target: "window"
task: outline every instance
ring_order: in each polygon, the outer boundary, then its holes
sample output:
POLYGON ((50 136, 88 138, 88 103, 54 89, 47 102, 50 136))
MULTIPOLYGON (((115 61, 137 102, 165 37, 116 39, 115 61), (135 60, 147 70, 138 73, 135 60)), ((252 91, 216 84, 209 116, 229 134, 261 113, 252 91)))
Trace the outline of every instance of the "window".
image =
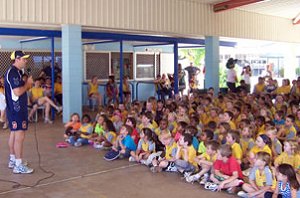
POLYGON ((159 58, 159 54, 151 53, 136 53, 136 79, 144 79, 146 80, 155 78, 157 73, 159 73, 159 64, 160 66, 159 58))
POLYGON ((99 80, 108 79, 109 73, 110 60, 110 56, 109 52, 86 52, 85 55, 85 80, 90 80, 94 75, 98 76, 98 78, 99 80))

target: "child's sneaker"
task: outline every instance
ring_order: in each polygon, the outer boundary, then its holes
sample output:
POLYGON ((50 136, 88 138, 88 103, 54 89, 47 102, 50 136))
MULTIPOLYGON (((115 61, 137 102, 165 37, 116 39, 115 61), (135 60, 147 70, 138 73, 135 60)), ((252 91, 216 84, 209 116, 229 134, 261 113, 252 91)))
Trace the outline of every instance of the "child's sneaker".
POLYGON ((154 166, 149 169, 154 173, 161 172, 162 170, 162 168, 158 166, 154 166))
POLYGON ((218 189, 218 185, 214 183, 209 182, 205 183, 205 184, 204 188, 208 190, 215 191, 218 189))
POLYGON ((96 149, 102 149, 103 147, 103 145, 98 143, 98 144, 95 143, 94 145, 93 143, 93 147, 96 149))
POLYGON ((129 162, 136 162, 135 158, 132 156, 129 157, 129 162))
POLYGON ((205 185, 205 183, 207 183, 209 177, 208 173, 205 173, 200 182, 198 183, 201 185, 205 185))
POLYGON ((183 177, 186 178, 192 175, 193 172, 183 172, 183 177))
POLYGON ((105 154, 104 159, 108 161, 111 161, 116 159, 120 156, 120 152, 118 151, 116 151, 112 149, 112 150, 109 151, 105 154))
POLYGON ((75 142, 74 145, 75 147, 79 147, 83 145, 82 144, 81 142, 75 142))
POLYGON ((57 114, 61 113, 63 108, 62 107, 58 107, 57 110, 57 114))
POLYGON ((20 174, 29 174, 33 172, 35 170, 31 168, 30 168, 27 166, 23 164, 18 165, 20 166, 15 166, 13 170, 13 173, 20 174))
POLYGON ((193 174, 195 175, 191 175, 187 177, 186 176, 186 180, 188 183, 192 183, 199 180, 200 178, 199 174, 193 174))
POLYGON ((239 191, 237 194, 238 196, 244 198, 248 198, 248 197, 247 193, 243 191, 239 191))
POLYGON ((140 159, 140 163, 147 166, 148 165, 146 160, 142 159, 141 161, 140 159))

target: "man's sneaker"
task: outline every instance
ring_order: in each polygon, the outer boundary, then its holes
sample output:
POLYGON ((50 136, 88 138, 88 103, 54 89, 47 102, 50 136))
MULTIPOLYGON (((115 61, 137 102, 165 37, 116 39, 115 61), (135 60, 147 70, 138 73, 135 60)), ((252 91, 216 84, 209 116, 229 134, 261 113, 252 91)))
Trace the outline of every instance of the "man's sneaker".
POLYGON ((208 180, 209 176, 208 173, 205 173, 200 182, 199 183, 200 185, 204 185, 208 180))
MULTIPOLYGON (((15 166, 16 161, 14 160, 9 160, 8 167, 8 168, 13 169, 15 166)), ((22 164, 26 166, 28 165, 28 162, 25 160, 23 160, 22 164)))
POLYGON ((31 168, 30 168, 27 166, 23 164, 18 165, 20 166, 15 166, 13 170, 13 173, 20 174, 29 174, 33 172, 35 170, 31 168))
POLYGON ((199 180, 200 178, 199 174, 193 174, 195 175, 191 175, 187 177, 186 176, 186 180, 188 183, 192 183, 199 180))
POLYGON ((8 168, 13 169, 15 166, 15 160, 10 160, 9 159, 8 168))
POLYGON ((136 162, 135 158, 132 156, 129 157, 129 162, 136 162))
POLYGON ((47 124, 48 123, 49 124, 53 124, 53 121, 47 118, 45 118, 44 123, 47 124))
POLYGON ((238 196, 244 198, 248 198, 248 197, 247 193, 243 191, 239 191, 237 194, 238 196))

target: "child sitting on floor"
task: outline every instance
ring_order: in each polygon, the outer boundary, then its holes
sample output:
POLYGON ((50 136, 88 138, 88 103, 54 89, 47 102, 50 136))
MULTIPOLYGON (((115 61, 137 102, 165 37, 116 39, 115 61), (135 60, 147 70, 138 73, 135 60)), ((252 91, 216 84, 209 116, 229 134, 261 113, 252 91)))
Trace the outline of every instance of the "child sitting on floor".
POLYGON ((82 122, 81 127, 80 127, 78 136, 70 136, 69 140, 70 144, 76 147, 80 147, 80 146, 89 144, 89 140, 91 137, 93 130, 93 126, 91 122, 91 119, 89 115, 86 114, 82 116, 82 122))
POLYGON ((207 142, 207 147, 206 152, 205 152, 199 156, 196 157, 195 160, 200 167, 201 168, 200 172, 190 176, 186 178, 186 181, 189 182, 193 182, 198 180, 203 176, 204 176, 203 180, 201 180, 200 184, 204 184, 206 183, 208 178, 208 174, 217 158, 217 152, 219 148, 220 144, 216 141, 212 141, 214 140, 207 142))
POLYGON ((185 134, 181 135, 177 143, 177 148, 176 159, 175 164, 178 171, 179 172, 185 175, 183 176, 186 177, 188 176, 195 171, 197 167, 197 163, 195 162, 196 152, 192 144, 193 138, 194 137, 190 134, 184 133, 185 134))
POLYGON ((176 160, 177 146, 176 142, 174 140, 171 135, 167 133, 164 133, 159 136, 159 139, 161 142, 165 147, 165 156, 162 158, 157 159, 153 159, 152 163, 153 167, 151 167, 151 171, 154 172, 161 172, 162 170, 171 172, 175 172, 178 170, 176 169, 174 161, 176 160))
POLYGON ((137 148, 138 149, 134 152, 133 150, 130 154, 131 156, 129 159, 130 162, 134 162, 134 161, 143 163, 143 161, 147 159, 151 153, 155 151, 155 144, 153 140, 153 132, 151 129, 147 128, 143 128, 140 134, 140 139, 137 148))
POLYGON ((120 133, 114 143, 114 145, 110 151, 105 154, 104 159, 108 161, 111 161, 117 159, 121 156, 123 157, 121 158, 128 158, 130 157, 130 153, 136 151, 136 146, 133 139, 132 139, 130 135, 132 132, 132 127, 131 127, 127 125, 123 125, 120 130, 120 133))
POLYGON ((250 172, 249 179, 249 184, 245 182, 242 187, 244 191, 240 191, 237 196, 244 197, 264 197, 265 192, 275 188, 276 182, 273 178, 273 175, 269 166, 271 161, 271 157, 268 153, 264 152, 258 152, 255 159, 254 166, 251 170, 250 172))
POLYGON ((70 137, 71 136, 75 136, 77 132, 80 128, 81 126, 80 117, 78 113, 73 113, 71 116, 71 117, 70 121, 66 123, 64 127, 65 127, 65 132, 64 137, 66 141, 68 141, 70 137))
POLYGON ((205 189, 207 189, 213 191, 220 191, 223 189, 230 189, 233 187, 239 186, 243 184, 243 181, 241 180, 243 177, 240 165, 239 164, 236 159, 232 156, 232 150, 230 145, 225 144, 225 145, 220 146, 220 149, 218 150, 217 159, 214 163, 213 166, 213 172, 210 176, 210 180, 213 182, 207 182, 205 185, 205 189))

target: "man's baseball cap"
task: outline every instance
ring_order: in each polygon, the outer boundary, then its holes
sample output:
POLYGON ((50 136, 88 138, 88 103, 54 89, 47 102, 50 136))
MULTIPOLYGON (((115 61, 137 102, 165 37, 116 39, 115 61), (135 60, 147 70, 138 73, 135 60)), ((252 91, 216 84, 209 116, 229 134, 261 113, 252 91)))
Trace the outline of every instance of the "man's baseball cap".
POLYGON ((26 54, 22 51, 16 51, 12 52, 12 53, 10 57, 12 61, 13 60, 14 60, 18 58, 26 58, 26 59, 30 57, 30 55, 28 54, 26 54))

